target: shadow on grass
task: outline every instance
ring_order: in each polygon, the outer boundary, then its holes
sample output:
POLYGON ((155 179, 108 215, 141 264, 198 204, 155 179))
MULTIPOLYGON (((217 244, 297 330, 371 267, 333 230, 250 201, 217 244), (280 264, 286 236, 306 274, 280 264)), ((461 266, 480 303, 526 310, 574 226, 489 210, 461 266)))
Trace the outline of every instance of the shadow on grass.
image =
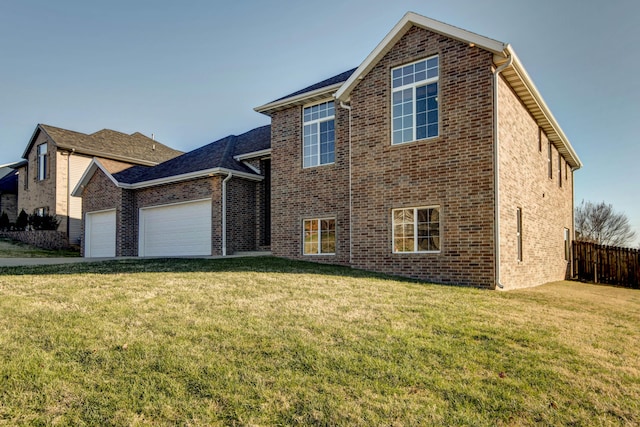
POLYGON ((414 279, 387 275, 343 266, 290 260, 268 256, 220 259, 194 259, 184 258, 130 259, 50 265, 0 267, 0 275, 45 275, 58 274, 62 275, 71 274, 124 274, 147 273, 178 273, 201 272, 248 272, 294 274, 313 274, 327 276, 336 276, 358 278, 371 278, 411 283, 427 283, 414 279))

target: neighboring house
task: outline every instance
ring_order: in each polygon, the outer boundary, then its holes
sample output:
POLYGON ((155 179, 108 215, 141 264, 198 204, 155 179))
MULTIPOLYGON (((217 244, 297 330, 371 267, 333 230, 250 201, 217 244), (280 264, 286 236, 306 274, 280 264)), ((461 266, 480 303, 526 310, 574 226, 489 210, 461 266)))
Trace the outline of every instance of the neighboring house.
POLYGON ((81 236, 82 205, 80 198, 70 196, 72 190, 93 158, 109 159, 124 163, 128 166, 137 165, 153 166, 183 153, 170 148, 140 133, 128 134, 106 129, 88 135, 43 124, 38 124, 23 154, 26 164, 19 168, 18 211, 23 210, 28 213, 48 214, 57 216, 60 221, 59 231, 66 233, 69 244, 79 244, 81 236))
POLYGON ((14 169, 10 169, 9 172, 0 178, 0 215, 6 213, 10 223, 15 223, 17 218, 18 211, 17 211, 18 177, 18 172, 14 169))
POLYGON ((238 136, 229 136, 153 167, 129 167, 117 162, 94 159, 73 192, 73 196, 82 196, 85 234, 82 250, 85 257, 128 256, 171 256, 224 255, 239 251, 255 250, 269 245, 269 213, 270 127, 264 126, 238 136))
POLYGON ((136 167, 123 170, 96 159, 73 192, 82 196, 86 218, 84 255, 138 255, 225 254, 269 245, 274 256, 335 264, 438 282, 494 288, 526 287, 565 278, 573 229, 573 173, 582 164, 511 47, 506 44, 409 12, 358 67, 256 108, 271 118, 270 139, 268 126, 237 137, 229 137, 151 168, 136 167), (110 242, 106 249, 95 243, 102 242, 110 242), (98 231, 109 229, 108 237, 98 231))

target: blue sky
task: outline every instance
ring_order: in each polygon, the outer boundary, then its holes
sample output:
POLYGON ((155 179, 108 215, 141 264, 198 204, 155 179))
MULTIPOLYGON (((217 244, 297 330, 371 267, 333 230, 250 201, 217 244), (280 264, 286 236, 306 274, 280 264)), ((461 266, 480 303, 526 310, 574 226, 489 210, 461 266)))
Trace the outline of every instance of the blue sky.
POLYGON ((181 1, 113 0, 108 2, 3 0, 0 4, 0 165, 19 159, 38 122, 91 134, 104 127, 129 133, 140 131, 185 152, 230 134, 237 134, 269 122, 267 117, 254 112, 252 108, 358 65, 408 10, 511 44, 585 165, 576 173, 575 200, 607 201, 627 215, 640 235, 640 147, 637 126, 640 119, 640 80, 634 74, 640 70, 640 3, 636 0, 583 1, 577 0, 433 0, 300 1, 181 1))

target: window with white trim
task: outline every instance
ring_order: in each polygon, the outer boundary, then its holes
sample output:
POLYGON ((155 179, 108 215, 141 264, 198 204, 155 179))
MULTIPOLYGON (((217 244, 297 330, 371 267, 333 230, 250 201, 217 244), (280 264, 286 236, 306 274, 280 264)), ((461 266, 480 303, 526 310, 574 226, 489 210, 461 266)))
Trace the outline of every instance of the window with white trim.
POLYGON ((47 173, 47 145, 48 144, 44 143, 37 146, 37 177, 38 181, 46 179, 47 173))
POLYGON ((303 247, 303 255, 331 255, 335 254, 336 244, 336 226, 334 218, 324 218, 320 219, 307 219, 303 221, 304 236, 303 247))
POLYGON ((433 207, 426 207, 395 209, 392 210, 393 248, 393 253, 414 253, 439 252, 441 248, 440 215, 440 209, 438 205, 433 207))
POLYGON ((568 228, 564 228, 564 243, 565 261, 570 261, 571 253, 571 244, 570 231, 568 228))
POLYGON ((398 144, 435 137, 439 135, 438 122, 438 94, 439 56, 433 56, 426 59, 392 69, 391 73, 392 97, 392 144, 398 144))
POLYGON ((303 168, 334 163, 335 159, 335 112, 334 101, 326 102, 303 108, 303 168))

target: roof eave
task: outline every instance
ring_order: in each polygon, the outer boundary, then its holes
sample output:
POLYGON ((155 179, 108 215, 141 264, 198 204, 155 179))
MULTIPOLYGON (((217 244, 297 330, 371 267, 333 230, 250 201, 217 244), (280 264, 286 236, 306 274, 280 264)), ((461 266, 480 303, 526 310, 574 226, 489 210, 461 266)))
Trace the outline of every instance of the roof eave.
MULTIPOLYGON (((513 49, 511 46, 507 46, 507 53, 512 59, 512 63, 502 74, 543 130, 549 139, 552 141, 574 170, 581 168, 583 165, 577 154, 544 100, 513 49)), ((498 65, 506 61, 500 56, 494 56, 494 62, 498 65)))
POLYGON ((219 175, 227 175, 231 172, 233 176, 255 181, 261 181, 265 178, 263 176, 234 170, 226 168, 217 167, 211 169, 196 171, 188 173, 145 181, 131 184, 123 183, 118 184, 120 187, 128 189, 140 189, 159 185, 175 183, 188 180, 210 176, 219 175))
POLYGON ((88 156, 104 158, 129 163, 133 163, 138 165, 147 166, 156 166, 161 162, 156 162, 123 156, 116 155, 109 153, 101 152, 93 150, 88 150, 84 148, 80 147, 76 147, 64 145, 57 145, 58 150, 66 150, 78 154, 88 155, 88 156))
POLYGON ((77 197, 82 197, 82 193, 84 189, 95 172, 99 169, 111 180, 113 184, 119 187, 120 185, 116 179, 112 175, 97 158, 93 158, 90 164, 85 170, 83 174, 71 193, 72 196, 77 197))
POLYGON ((258 158, 268 156, 272 155, 271 154, 271 148, 266 149, 242 154, 234 156, 234 160, 238 161, 242 161, 250 159, 258 158))
POLYGON ((444 35, 457 40, 477 46, 498 55, 506 56, 505 51, 507 44, 468 31, 445 23, 422 16, 412 12, 408 12, 403 17, 367 57, 351 76, 342 85, 335 94, 336 100, 348 102, 351 92, 359 82, 413 25, 422 28, 444 35))
POLYGON ((302 105, 313 102, 322 100, 333 96, 334 92, 340 88, 343 83, 336 83, 315 90, 273 102, 254 108, 254 111, 270 116, 272 113, 283 110, 294 105, 302 105))

